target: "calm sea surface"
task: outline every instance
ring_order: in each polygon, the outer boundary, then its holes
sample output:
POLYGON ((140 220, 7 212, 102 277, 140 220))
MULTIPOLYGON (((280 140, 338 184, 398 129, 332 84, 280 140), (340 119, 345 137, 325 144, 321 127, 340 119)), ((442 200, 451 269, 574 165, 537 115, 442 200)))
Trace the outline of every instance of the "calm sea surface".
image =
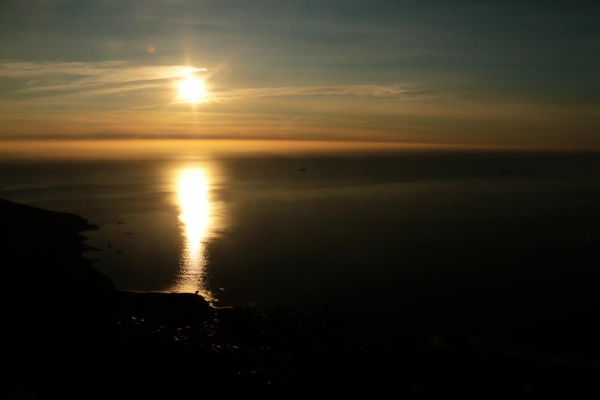
POLYGON ((251 304, 261 308, 277 305, 305 308, 351 309, 366 319, 376 307, 379 315, 430 318, 451 315, 496 321, 533 312, 539 318, 576 313, 596 298, 600 284, 600 156, 591 154, 440 153, 417 152, 367 156, 249 157, 177 161, 160 160, 62 161, 0 160, 0 197, 53 210, 77 213, 102 228, 88 233, 90 245, 100 249, 86 255, 97 260, 96 267, 114 279, 118 288, 139 291, 198 291, 222 306, 251 304))

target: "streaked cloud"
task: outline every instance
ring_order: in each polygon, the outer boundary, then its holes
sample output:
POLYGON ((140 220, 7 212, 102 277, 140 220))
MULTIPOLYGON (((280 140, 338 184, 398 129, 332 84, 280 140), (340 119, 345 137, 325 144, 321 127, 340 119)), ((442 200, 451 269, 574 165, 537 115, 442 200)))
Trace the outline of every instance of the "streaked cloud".
POLYGON ((183 25, 193 25, 196 27, 204 28, 214 30, 221 30, 225 28, 220 25, 209 23, 202 21, 189 19, 179 18, 172 18, 164 17, 153 15, 141 15, 137 14, 132 17, 136 20, 143 21, 155 21, 172 24, 183 25))
MULTIPOLYGON (((28 94, 27 100, 35 100, 38 94, 42 100, 77 98, 76 99, 119 95, 126 92, 148 89, 163 89, 173 80, 184 78, 191 74, 200 74, 208 70, 204 68, 182 65, 162 66, 148 66, 119 61, 85 63, 80 62, 62 63, 54 63, 8 62, 0 63, 0 78, 26 80, 22 87, 13 91, 17 94, 28 94)), ((451 95, 424 90, 413 84, 405 85, 354 85, 266 87, 231 89, 220 89, 212 92, 208 101, 214 103, 247 99, 285 97, 356 97, 368 99, 382 99, 400 101, 416 101, 451 98, 451 95)))
POLYGON ((129 86, 113 87, 107 87, 113 85, 125 85, 142 82, 147 82, 139 88, 155 86, 157 81, 161 81, 182 78, 190 74, 206 71, 207 69, 180 65, 168 66, 147 66, 118 61, 83 63, 79 62, 63 63, 52 63, 8 62, 0 63, 0 78, 19 79, 28 79, 23 88, 16 90, 15 93, 30 93, 54 91, 85 91, 94 89, 89 95, 112 94, 133 89, 129 86))
POLYGON ((388 99, 408 101, 440 99, 451 98, 451 95, 435 93, 416 88, 415 84, 406 86, 396 85, 387 86, 383 85, 341 85, 339 86, 275 87, 267 88, 248 88, 218 92, 214 94, 215 98, 223 100, 229 100, 249 98, 278 97, 305 96, 344 97, 354 97, 371 98, 388 99))

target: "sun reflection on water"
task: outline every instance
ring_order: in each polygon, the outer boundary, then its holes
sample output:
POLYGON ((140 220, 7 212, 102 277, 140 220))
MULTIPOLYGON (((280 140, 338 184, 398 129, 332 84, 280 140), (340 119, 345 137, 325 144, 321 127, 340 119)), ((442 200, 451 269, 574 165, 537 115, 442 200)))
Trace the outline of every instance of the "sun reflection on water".
POLYGON ((197 291, 208 300, 214 300, 212 294, 208 291, 205 279, 205 268, 207 263, 205 243, 210 231, 212 223, 212 213, 209 192, 209 184, 204 170, 200 168, 188 168, 180 171, 177 178, 177 202, 180 210, 179 219, 184 242, 180 263, 180 270, 178 280, 170 290, 177 292, 193 292, 197 291))

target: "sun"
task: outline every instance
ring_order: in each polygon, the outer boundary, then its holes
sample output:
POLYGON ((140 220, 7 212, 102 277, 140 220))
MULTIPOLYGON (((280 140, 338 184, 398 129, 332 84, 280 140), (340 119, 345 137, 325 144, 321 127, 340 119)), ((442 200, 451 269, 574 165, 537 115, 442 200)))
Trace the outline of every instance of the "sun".
POLYGON ((204 82, 200 80, 196 79, 192 77, 187 77, 186 79, 178 83, 179 92, 179 96, 180 100, 186 103, 199 103, 206 94, 206 88, 204 82))

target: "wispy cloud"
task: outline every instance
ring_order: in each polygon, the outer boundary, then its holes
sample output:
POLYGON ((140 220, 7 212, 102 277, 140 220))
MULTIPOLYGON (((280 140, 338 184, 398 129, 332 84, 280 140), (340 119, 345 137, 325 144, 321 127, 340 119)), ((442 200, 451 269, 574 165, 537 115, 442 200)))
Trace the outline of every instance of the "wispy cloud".
POLYGON ((214 97, 219 100, 234 100, 248 98, 284 97, 299 96, 350 97, 375 98, 405 101, 412 101, 451 98, 451 95, 426 91, 415 87, 415 85, 393 85, 389 86, 381 85, 341 85, 337 86, 316 86, 294 87, 249 88, 224 91, 215 93, 214 97))
POLYGON ((114 94, 123 91, 129 91, 133 88, 139 88, 154 87, 158 81, 177 79, 207 70, 202 68, 178 65, 172 66, 141 66, 130 63, 117 61, 83 63, 79 62, 65 63, 50 63, 8 62, 0 63, 0 78, 19 79, 29 79, 24 88, 14 91, 18 93, 33 93, 53 91, 89 91, 90 95, 114 94), (131 84, 145 82, 145 85, 127 86, 131 84))
POLYGON ((119 61, 93 62, 86 63, 80 62, 47 62, 37 63, 16 61, 18 62, 4 62, 0 63, 0 77, 17 78, 25 78, 52 75, 57 75, 67 74, 87 76, 98 75, 108 71, 123 68, 130 63, 119 61))
MULTIPOLYGON (((0 62, 0 79, 13 79, 24 80, 22 87, 12 91, 13 94, 22 96, 21 101, 39 101, 45 103, 50 103, 59 99, 64 100, 117 96, 124 93, 142 90, 167 88, 175 80, 186 77, 191 74, 201 74, 208 69, 183 65, 161 66, 148 66, 119 61, 107 61, 105 62, 70 62, 64 63, 0 62)), ((349 97, 395 101, 419 101, 451 98, 450 94, 438 93, 425 90, 413 84, 403 85, 359 85, 299 86, 215 89, 206 100, 210 103, 223 103, 247 99, 293 97, 349 97)))
POLYGON ((180 25, 191 25, 202 28, 213 30, 221 30, 225 29, 223 26, 219 25, 191 19, 175 18, 171 18, 152 15, 143 15, 135 14, 133 17, 134 19, 144 21, 154 21, 180 25))

